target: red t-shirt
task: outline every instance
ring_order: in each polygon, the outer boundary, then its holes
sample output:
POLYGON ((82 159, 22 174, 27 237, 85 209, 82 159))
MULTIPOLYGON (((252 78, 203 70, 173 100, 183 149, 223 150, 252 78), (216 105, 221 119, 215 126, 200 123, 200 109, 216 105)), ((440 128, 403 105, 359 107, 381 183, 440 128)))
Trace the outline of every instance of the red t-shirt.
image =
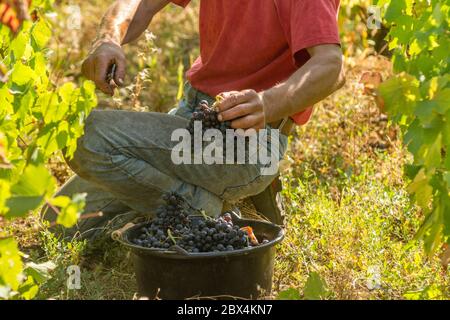
MULTIPOLYGON (((287 79, 310 58, 305 49, 322 44, 340 44, 337 22, 337 16, 340 0, 202 0, 200 6, 200 56, 187 73, 187 77, 193 87, 212 96, 228 91, 250 89, 258 91, 266 90, 287 79)), ((312 107, 292 116, 296 124, 304 124, 309 120, 312 111, 312 107)), ((173 2, 184 7, 191 0, 173 0, 173 2)))

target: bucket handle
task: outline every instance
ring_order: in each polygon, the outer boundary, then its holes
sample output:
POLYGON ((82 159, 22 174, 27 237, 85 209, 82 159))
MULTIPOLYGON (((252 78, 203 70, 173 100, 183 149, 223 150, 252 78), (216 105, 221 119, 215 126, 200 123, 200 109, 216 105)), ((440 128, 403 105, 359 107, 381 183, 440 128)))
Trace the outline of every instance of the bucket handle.
POLYGON ((190 255, 188 251, 178 245, 174 244, 176 245, 171 246, 169 249, 177 252, 178 253, 182 255, 188 256, 190 255))
POLYGON ((111 238, 115 241, 119 241, 123 239, 123 235, 126 231, 135 226, 135 224, 130 222, 131 223, 128 223, 119 229, 116 230, 111 233, 111 238))
POLYGON ((233 221, 238 221, 242 220, 242 215, 239 208, 237 207, 233 207, 232 210, 226 212, 229 213, 231 216, 233 221))

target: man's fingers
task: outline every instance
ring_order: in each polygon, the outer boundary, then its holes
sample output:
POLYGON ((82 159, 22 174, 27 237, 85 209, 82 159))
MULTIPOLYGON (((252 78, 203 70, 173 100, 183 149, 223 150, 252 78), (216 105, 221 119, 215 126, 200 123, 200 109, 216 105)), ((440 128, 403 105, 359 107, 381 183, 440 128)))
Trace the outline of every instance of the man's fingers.
POLYGON ((236 136, 247 137, 251 137, 258 134, 258 131, 256 129, 252 128, 245 129, 239 128, 240 129, 236 129, 234 133, 235 133, 236 136))
POLYGON ((221 112, 229 109, 239 104, 241 104, 249 101, 252 97, 250 93, 252 91, 243 91, 239 92, 229 92, 219 95, 224 99, 215 106, 217 107, 219 112, 221 112))
POLYGON ((126 63, 125 59, 120 58, 116 58, 116 62, 115 60, 116 66, 116 71, 114 76, 114 80, 117 85, 122 86, 124 85, 124 81, 126 73, 126 63))
POLYGON ((98 89, 109 95, 113 95, 116 87, 124 84, 126 60, 121 47, 114 43, 110 42, 106 42, 94 48, 96 49, 91 53, 89 55, 82 65, 82 71, 86 78, 94 81, 98 89), (114 75, 110 75, 112 71, 114 71, 114 75), (111 67, 115 64, 115 68, 111 67))
POLYGON ((262 125, 259 125, 260 121, 260 118, 256 115, 248 115, 250 116, 243 117, 235 120, 231 122, 231 127, 234 129, 247 129, 251 128, 258 129, 263 129, 262 125))
POLYGON ((218 117, 219 121, 226 121, 235 119, 249 114, 257 110, 258 109, 257 105, 248 103, 244 103, 246 104, 242 104, 235 106, 220 113, 219 113, 218 117))
POLYGON ((240 91, 229 91, 227 92, 223 92, 218 95, 220 97, 223 99, 229 98, 231 96, 229 95, 236 94, 240 93, 240 91))
POLYGON ((107 81, 107 75, 110 63, 109 59, 106 58, 102 56, 98 56, 95 62, 94 79, 94 80, 97 87, 106 94, 113 95, 113 89, 107 81))
POLYGON ((92 62, 91 58, 88 58, 83 62, 82 67, 82 73, 86 78, 90 80, 94 80, 94 79, 93 73, 94 65, 92 62))

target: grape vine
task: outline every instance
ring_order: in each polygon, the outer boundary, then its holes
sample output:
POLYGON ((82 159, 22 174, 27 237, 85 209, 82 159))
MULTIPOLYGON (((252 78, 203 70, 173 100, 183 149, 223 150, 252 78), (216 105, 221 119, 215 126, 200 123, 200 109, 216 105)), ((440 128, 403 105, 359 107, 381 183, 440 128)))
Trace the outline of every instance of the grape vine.
POLYGON ((400 125, 407 148, 413 156, 413 162, 406 167, 406 174, 411 180, 408 190, 414 197, 426 217, 417 235, 417 239, 423 239, 427 253, 435 252, 445 240, 450 244, 450 75, 449 64, 450 40, 449 33, 450 0, 378 0, 378 5, 385 11, 383 16, 390 29, 388 36, 389 48, 393 54, 393 66, 395 75, 382 84, 379 89, 381 103, 394 121, 400 125))
POLYGON ((48 57, 51 52, 46 48, 51 36, 51 27, 44 14, 52 9, 53 0, 35 0, 30 8, 36 18, 34 22, 24 21, 18 33, 13 34, 9 28, 0 24, 0 299, 19 298, 32 299, 37 292, 39 284, 44 277, 39 276, 41 268, 22 259, 17 242, 2 226, 6 221, 37 213, 45 203, 60 208, 57 223, 69 228, 75 224, 84 206, 84 195, 75 195, 72 199, 67 197, 52 197, 56 187, 56 182, 46 165, 49 158, 57 152, 63 152, 64 156, 70 158, 75 151, 77 139, 83 134, 83 122, 97 102, 94 84, 88 81, 82 82, 79 87, 70 82, 59 85, 53 79, 48 57))

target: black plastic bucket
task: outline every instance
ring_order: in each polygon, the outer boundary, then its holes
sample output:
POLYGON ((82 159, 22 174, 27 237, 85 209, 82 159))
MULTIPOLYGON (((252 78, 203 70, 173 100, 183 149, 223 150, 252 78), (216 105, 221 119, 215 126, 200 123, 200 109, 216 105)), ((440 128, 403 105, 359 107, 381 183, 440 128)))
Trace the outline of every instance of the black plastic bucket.
POLYGON ((269 239, 268 243, 253 247, 229 252, 209 253, 189 253, 172 249, 168 250, 145 248, 137 246, 130 241, 135 238, 147 223, 126 227, 112 235, 114 239, 131 249, 137 281, 139 295, 145 297, 167 299, 186 299, 190 298, 219 299, 246 299, 267 296, 271 293, 275 253, 275 245, 283 240, 284 232, 281 227, 271 223, 234 217, 232 222, 241 227, 248 226, 252 227, 258 239, 269 239))

